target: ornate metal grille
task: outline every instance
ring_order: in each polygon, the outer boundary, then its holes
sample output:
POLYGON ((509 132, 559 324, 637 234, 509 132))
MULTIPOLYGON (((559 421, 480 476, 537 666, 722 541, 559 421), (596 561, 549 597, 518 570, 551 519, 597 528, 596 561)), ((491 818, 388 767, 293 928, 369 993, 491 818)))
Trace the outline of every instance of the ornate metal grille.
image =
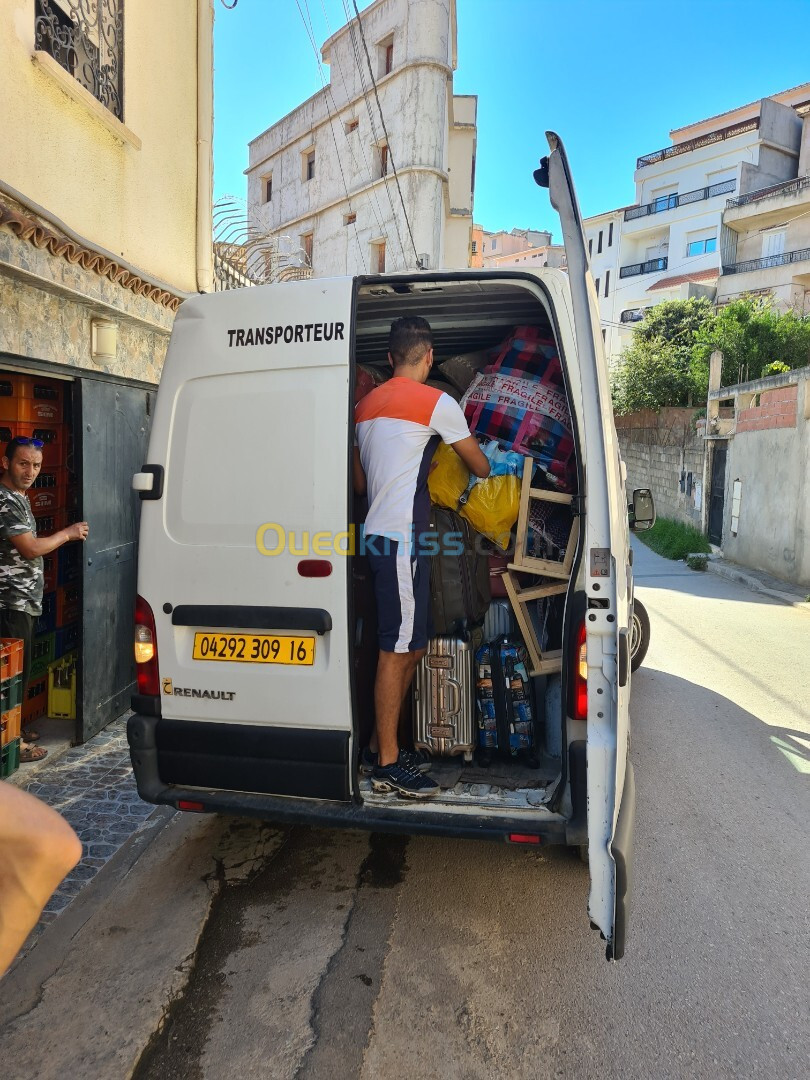
POLYGON ((123 17, 124 0, 35 0, 35 48, 49 54, 102 104, 123 121, 123 17))

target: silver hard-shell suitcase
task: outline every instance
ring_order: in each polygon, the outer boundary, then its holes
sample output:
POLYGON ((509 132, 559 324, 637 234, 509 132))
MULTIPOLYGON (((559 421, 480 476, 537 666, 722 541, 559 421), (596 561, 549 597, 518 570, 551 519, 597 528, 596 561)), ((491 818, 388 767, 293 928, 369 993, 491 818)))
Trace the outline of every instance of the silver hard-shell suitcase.
POLYGON ((418 666, 413 690, 414 744, 417 749, 423 749, 436 756, 453 756, 463 754, 465 761, 472 762, 476 741, 472 646, 466 642, 447 637, 431 639, 426 654, 418 666))

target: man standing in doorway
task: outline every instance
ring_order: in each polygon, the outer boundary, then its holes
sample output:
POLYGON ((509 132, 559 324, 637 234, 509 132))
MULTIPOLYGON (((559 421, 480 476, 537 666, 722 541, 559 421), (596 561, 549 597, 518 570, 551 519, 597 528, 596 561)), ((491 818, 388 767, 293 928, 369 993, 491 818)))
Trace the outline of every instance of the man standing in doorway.
POLYGON ((360 400, 355 411, 354 487, 358 494, 368 493, 369 507, 364 529, 365 546, 373 577, 378 619, 379 656, 375 687, 375 738, 362 756, 375 792, 395 792, 411 798, 427 798, 438 794, 439 786, 423 773, 416 755, 399 749, 397 733, 400 708, 428 643, 430 594, 430 556, 420 551, 420 537, 429 532, 430 503, 427 479, 432 457, 440 439, 452 447, 472 473, 481 478, 489 476, 490 464, 468 427, 461 408, 448 394, 425 384, 433 364, 432 332, 427 320, 417 317, 398 318, 390 328, 388 357, 394 376, 360 400))
MULTIPOLYGON (((21 639, 24 644, 22 679, 24 701, 30 673, 32 637, 35 619, 41 614, 44 582, 43 558, 69 541, 85 540, 89 530, 87 522, 75 523, 47 537, 37 538, 36 525, 27 494, 40 472, 42 465, 42 443, 38 440, 18 436, 9 442, 2 460, 3 474, 0 480, 0 637, 21 639)), ((20 756, 21 763, 43 759, 48 751, 31 745, 35 733, 24 733, 20 756)))

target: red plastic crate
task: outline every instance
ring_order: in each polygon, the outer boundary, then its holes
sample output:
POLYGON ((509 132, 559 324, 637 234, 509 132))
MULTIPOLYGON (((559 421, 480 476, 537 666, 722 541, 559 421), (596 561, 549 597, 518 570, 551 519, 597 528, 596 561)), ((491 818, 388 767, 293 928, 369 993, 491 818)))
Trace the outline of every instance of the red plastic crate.
POLYGON ((0 745, 4 746, 16 739, 20 737, 22 718, 22 706, 18 706, 4 713, 0 714, 0 745))
POLYGON ((43 515, 35 515, 37 537, 42 537, 51 535, 66 527, 66 523, 65 512, 61 510, 55 510, 43 515))
POLYGON ((56 424, 63 423, 63 388, 61 383, 35 376, 8 373, 0 376, 0 420, 56 424))
POLYGON ((23 643, 22 639, 0 638, 0 679, 4 680, 12 678, 21 673, 23 661, 23 643))
POLYGON ((63 508, 65 494, 63 490, 53 488, 31 489, 27 493, 34 517, 47 515, 63 508))
POLYGON ((81 611, 81 588, 76 583, 58 587, 56 598, 56 627, 61 628, 79 619, 81 611))
POLYGON ((31 722, 36 720, 47 714, 48 695, 47 692, 47 678, 44 682, 44 690, 33 698, 27 698, 22 708, 22 725, 26 725, 31 722))

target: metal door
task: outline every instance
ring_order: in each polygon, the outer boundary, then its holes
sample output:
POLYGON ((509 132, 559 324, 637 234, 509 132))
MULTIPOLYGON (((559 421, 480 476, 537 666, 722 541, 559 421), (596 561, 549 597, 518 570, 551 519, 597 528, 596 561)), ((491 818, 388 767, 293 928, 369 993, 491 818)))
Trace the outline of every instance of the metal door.
POLYGON ((101 380, 80 379, 78 419, 74 430, 82 500, 82 517, 90 523, 90 533, 82 548, 83 566, 82 635, 77 733, 78 741, 85 741, 127 710, 135 681, 132 639, 136 588, 136 558, 140 503, 137 494, 131 490, 131 476, 140 469, 146 457, 149 423, 154 392, 141 388, 101 380))
POLYGON ((719 546, 722 541, 725 488, 725 480, 727 449, 728 444, 726 440, 714 441, 712 461, 709 512, 708 533, 710 541, 719 546))

